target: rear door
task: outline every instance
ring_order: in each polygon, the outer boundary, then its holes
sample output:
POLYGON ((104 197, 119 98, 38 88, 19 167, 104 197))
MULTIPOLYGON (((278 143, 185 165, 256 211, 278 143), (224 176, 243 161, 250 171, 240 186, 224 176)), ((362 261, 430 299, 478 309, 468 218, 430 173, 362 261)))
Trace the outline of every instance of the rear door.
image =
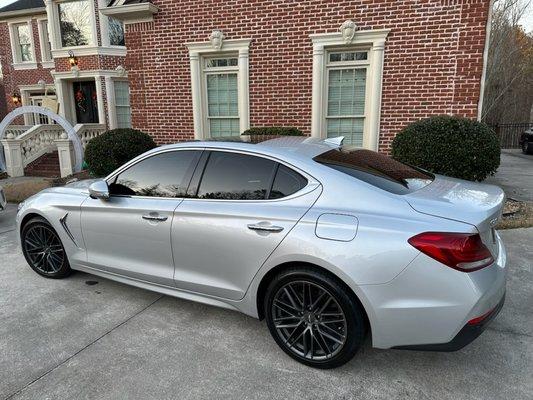
POLYGON ((89 267, 117 274, 170 286, 173 286, 174 265, 172 255, 170 236, 173 213, 182 200, 202 150, 175 150, 158 153, 140 161, 122 171, 108 181, 110 194, 109 200, 105 201, 98 199, 89 198, 82 204, 81 211, 82 230, 87 252, 87 262, 89 267))
POLYGON ((205 160, 201 160, 191 184, 193 198, 187 198, 176 208, 172 229, 172 244, 175 266, 174 281, 178 288, 229 299, 237 300, 243 297, 253 277, 268 257, 320 195, 319 183, 303 173, 273 160, 255 155, 224 151, 204 152, 205 160))

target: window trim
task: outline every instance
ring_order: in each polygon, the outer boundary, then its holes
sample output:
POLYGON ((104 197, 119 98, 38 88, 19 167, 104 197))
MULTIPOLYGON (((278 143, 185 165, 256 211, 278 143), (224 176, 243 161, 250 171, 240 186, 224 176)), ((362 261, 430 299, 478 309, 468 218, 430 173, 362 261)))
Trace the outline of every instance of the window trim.
POLYGON ((241 133, 250 128, 249 119, 249 47, 252 39, 234 39, 223 41, 223 45, 221 49, 215 49, 210 42, 185 43, 189 51, 191 78, 192 101, 194 130, 194 137, 201 140, 209 137, 206 118, 207 112, 205 101, 206 94, 203 93, 204 59, 209 58, 222 57, 228 54, 238 54, 238 70, 237 77, 238 99, 239 126, 241 133))
POLYGON ((15 70, 32 69, 37 68, 37 65, 34 36, 32 19, 19 19, 8 22, 8 28, 10 37, 10 41, 12 53, 12 64, 15 70), (19 50, 20 44, 18 34, 18 27, 26 24, 29 30, 31 51, 32 61, 22 61, 21 55, 19 50))
POLYGON ((54 0, 51 7, 52 13, 52 19, 55 24, 55 33, 54 38, 50 38, 52 45, 52 57, 61 57, 64 55, 56 52, 60 51, 68 55, 68 50, 77 50, 76 54, 83 55, 78 53, 80 49, 90 49, 98 47, 98 31, 96 25, 96 17, 94 0, 54 0), (59 4, 77 2, 79 1, 88 1, 90 8, 90 13, 91 39, 87 45, 65 47, 62 45, 61 26, 59 11, 59 4))
POLYGON ((115 86, 116 82, 124 82, 128 84, 128 93, 129 93, 128 97, 129 103, 127 106, 129 108, 130 118, 130 128, 132 127, 132 123, 131 100, 131 94, 130 87, 128 79, 112 79, 112 91, 113 89, 112 98, 112 102, 108 103, 108 104, 113 106, 108 108, 114 108, 112 115, 109 112, 109 119, 114 118, 113 124, 114 128, 118 128, 118 118, 117 107, 126 107, 126 105, 118 105, 116 98, 115 86))
POLYGON ((378 29, 374 30, 365 30, 357 31, 353 39, 347 44, 341 32, 336 33, 314 34, 309 35, 313 45, 312 99, 311 136, 324 139, 326 135, 324 125, 326 110, 323 103, 327 100, 327 94, 324 87, 327 75, 328 55, 330 51, 351 50, 355 48, 366 48, 369 56, 364 61, 368 63, 365 108, 366 117, 365 122, 365 129, 363 133, 363 147, 372 150, 378 150, 380 122, 384 52, 386 39, 391 29, 378 29))

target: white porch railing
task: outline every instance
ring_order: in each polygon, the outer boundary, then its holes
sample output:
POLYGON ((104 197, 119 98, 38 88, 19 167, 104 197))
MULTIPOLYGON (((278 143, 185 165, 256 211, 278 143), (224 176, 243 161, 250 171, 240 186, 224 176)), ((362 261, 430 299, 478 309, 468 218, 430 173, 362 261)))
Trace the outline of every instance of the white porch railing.
MULTIPOLYGON (((73 174, 74 158, 73 146, 66 133, 60 125, 52 124, 50 125, 37 125, 29 127, 21 126, 15 126, 8 129, 9 134, 5 139, 1 141, 4 148, 6 161, 6 171, 10 177, 24 176, 24 168, 29 164, 45 154, 57 149, 59 156, 61 177, 73 174)), ((105 131, 105 125, 101 124, 78 124, 74 128, 78 136, 81 140, 84 150, 88 142, 105 131)))
POLYGON ((21 125, 11 125, 6 128, 5 133, 6 138, 11 139, 15 138, 21 135, 33 126, 21 125))

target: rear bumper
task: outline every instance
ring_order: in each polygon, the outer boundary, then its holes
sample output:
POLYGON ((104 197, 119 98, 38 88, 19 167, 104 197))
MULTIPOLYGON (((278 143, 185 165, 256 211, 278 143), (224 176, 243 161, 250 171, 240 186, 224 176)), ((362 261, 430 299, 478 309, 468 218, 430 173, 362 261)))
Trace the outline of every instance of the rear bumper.
POLYGON ((393 347, 394 349, 424 351, 431 351, 450 352, 457 351, 469 344, 479 336, 480 336, 492 320, 496 317, 503 307, 505 299, 505 294, 495 308, 481 321, 475 324, 466 324, 450 342, 446 343, 415 345, 397 346, 393 347))

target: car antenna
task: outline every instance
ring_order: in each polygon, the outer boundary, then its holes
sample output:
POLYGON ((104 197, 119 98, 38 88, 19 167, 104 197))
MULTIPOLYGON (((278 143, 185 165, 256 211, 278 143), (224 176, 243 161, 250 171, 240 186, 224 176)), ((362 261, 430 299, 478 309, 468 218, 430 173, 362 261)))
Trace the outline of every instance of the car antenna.
POLYGON ((338 147, 342 146, 344 138, 344 136, 337 136, 339 137, 328 138, 322 141, 324 142, 324 143, 338 147))

